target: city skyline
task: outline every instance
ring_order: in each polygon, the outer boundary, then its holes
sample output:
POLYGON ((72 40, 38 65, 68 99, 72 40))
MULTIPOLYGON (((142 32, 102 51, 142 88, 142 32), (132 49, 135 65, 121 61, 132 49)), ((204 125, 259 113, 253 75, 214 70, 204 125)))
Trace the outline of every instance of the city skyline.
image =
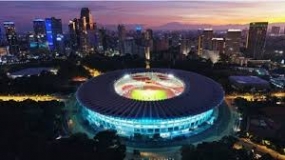
POLYGON ((27 31, 32 30, 32 21, 36 18, 56 17, 62 19, 64 28, 66 28, 69 20, 75 17, 80 17, 80 9, 87 6, 90 10, 95 22, 102 25, 127 24, 141 24, 147 27, 156 27, 163 26, 166 24, 172 24, 173 27, 179 23, 187 25, 211 25, 215 26, 220 25, 230 25, 233 27, 243 25, 247 25, 251 22, 264 21, 271 23, 285 23, 285 6, 285 2, 278 1, 278 3, 272 2, 241 1, 230 2, 218 1, 196 2, 198 1, 190 2, 144 2, 140 1, 134 2, 104 2, 97 1, 93 2, 0 2, 0 21, 14 21, 18 31, 27 31), (8 14, 7 11, 15 11, 8 14))

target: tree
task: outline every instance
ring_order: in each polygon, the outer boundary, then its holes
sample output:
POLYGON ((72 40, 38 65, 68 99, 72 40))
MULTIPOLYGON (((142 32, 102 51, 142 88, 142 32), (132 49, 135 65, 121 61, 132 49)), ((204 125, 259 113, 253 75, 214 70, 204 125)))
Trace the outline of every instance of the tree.
POLYGON ((268 154, 264 154, 260 159, 261 160, 274 160, 274 159, 271 155, 267 153, 268 154))
POLYGON ((218 141, 210 142, 206 142, 199 144, 195 147, 194 145, 187 145, 180 148, 182 160, 188 160, 192 159, 203 160, 210 160, 208 159, 215 160, 226 160, 247 159, 252 159, 252 155, 248 154, 245 150, 237 150, 232 147, 236 141, 237 140, 233 137, 225 137, 218 141))
POLYGON ((52 141, 47 147, 48 149, 46 153, 48 158, 46 159, 60 160, 65 159, 72 160, 76 160, 80 159, 85 160, 96 160, 97 154, 95 150, 95 144, 94 140, 90 139, 89 139, 87 135, 83 133, 77 133, 73 135, 72 135, 68 138, 64 138, 57 140, 52 141))
POLYGON ((194 145, 185 145, 181 147, 180 151, 182 158, 182 160, 184 160, 195 159, 192 157, 195 157, 195 153, 196 149, 194 145))
POLYGON ((95 143, 95 148, 96 152, 100 158, 101 159, 107 160, 111 160, 115 159, 118 160, 123 160, 125 156, 125 153, 126 149, 125 145, 121 144, 119 137, 116 133, 115 131, 107 130, 105 131, 100 132, 94 137, 95 143))

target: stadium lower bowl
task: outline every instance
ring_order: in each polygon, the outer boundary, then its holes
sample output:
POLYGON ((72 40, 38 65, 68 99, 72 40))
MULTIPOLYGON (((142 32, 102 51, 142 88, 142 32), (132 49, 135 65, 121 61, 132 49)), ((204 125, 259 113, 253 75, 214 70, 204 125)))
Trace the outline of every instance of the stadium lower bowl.
POLYGON ((84 116, 89 123, 94 126, 94 129, 108 129, 117 131, 118 134, 125 137, 134 137, 137 135, 144 135, 149 137, 153 137, 156 134, 163 138, 173 138, 178 136, 187 135, 189 136, 197 134, 209 128, 214 122, 217 117, 216 110, 212 109, 203 113, 193 116, 171 119, 127 119, 121 118, 102 115, 84 107, 82 111, 84 116))

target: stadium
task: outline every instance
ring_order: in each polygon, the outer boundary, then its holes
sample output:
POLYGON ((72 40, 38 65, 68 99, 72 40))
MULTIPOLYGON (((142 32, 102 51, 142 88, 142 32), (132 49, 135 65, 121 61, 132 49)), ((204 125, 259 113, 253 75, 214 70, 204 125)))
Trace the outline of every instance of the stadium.
POLYGON ((219 84, 212 80, 196 73, 179 70, 169 69, 161 69, 132 69, 120 70, 109 72, 91 79, 80 86, 76 93, 76 99, 81 108, 81 115, 95 130, 102 129, 107 129, 116 130, 120 136, 129 138, 141 135, 148 137, 153 137, 158 135, 163 138, 167 138, 171 139, 180 136, 185 135, 189 136, 198 134, 209 128, 216 121, 218 114, 218 108, 223 101, 224 96, 224 92, 222 88, 219 84))

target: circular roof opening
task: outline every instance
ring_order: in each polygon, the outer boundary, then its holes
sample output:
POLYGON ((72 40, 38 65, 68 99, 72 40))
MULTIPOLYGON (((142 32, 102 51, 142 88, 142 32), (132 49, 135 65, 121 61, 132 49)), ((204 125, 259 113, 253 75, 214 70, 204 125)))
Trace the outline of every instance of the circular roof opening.
POLYGON ((118 80, 114 83, 114 87, 117 94, 124 97, 131 99, 142 101, 156 101, 168 99, 178 96, 182 93, 183 93, 184 89, 185 89, 183 81, 171 74, 168 74, 156 72, 139 72, 141 73, 127 74, 125 75, 118 80))

